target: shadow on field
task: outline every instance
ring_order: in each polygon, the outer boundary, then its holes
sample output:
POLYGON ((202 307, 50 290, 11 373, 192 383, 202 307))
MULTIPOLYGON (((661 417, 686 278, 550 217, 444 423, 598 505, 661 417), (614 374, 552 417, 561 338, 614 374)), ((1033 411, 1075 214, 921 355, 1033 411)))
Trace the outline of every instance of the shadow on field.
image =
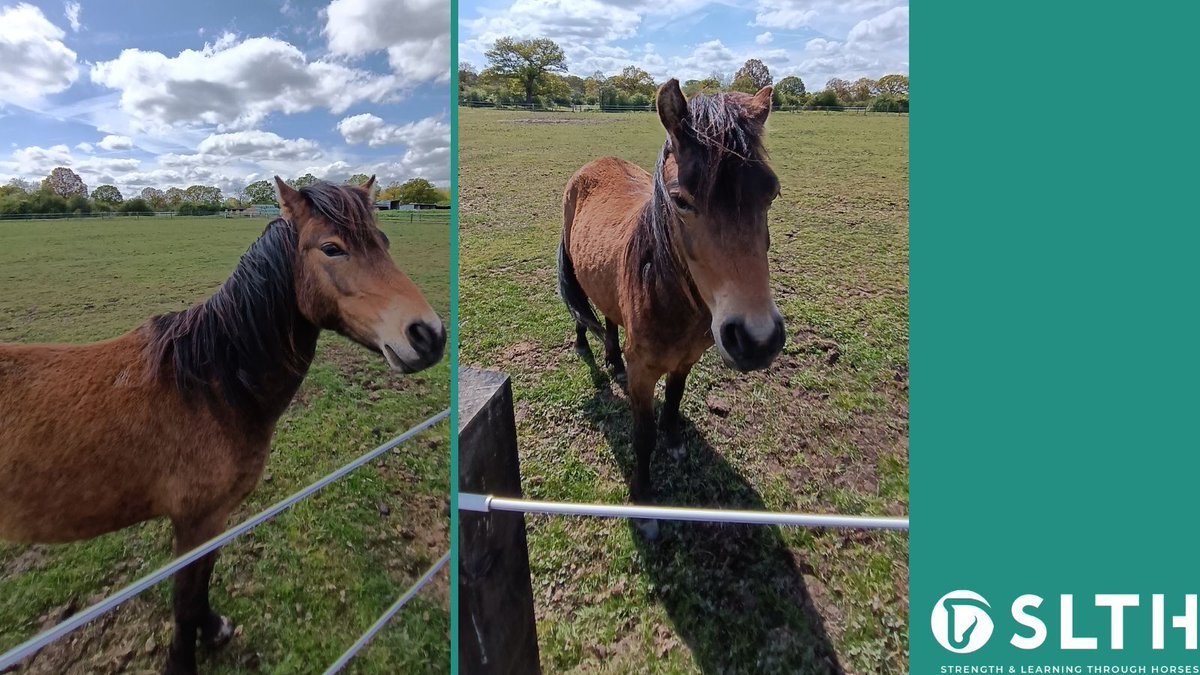
MULTIPOLYGON (((730 525, 661 521, 659 539, 648 542, 630 520, 629 530, 656 588, 655 599, 667 609, 677 633, 686 641, 703 673, 844 673, 796 561, 775 526, 730 525)), ((677 461, 659 448, 652 461, 652 478, 659 504, 765 510, 761 496, 708 442, 689 419, 683 418, 687 455, 677 461)), ((591 370, 595 393, 584 409, 593 425, 604 433, 628 485, 631 481, 636 462, 630 442, 632 419, 627 402, 613 395, 609 377, 590 356, 583 358, 591 370)))

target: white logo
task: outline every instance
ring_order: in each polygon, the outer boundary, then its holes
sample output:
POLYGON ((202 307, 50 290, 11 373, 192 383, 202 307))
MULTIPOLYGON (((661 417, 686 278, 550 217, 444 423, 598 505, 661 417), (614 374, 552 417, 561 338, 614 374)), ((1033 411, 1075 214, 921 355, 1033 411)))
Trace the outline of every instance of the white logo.
POLYGON ((945 649, 957 653, 971 653, 983 647, 989 641, 994 629, 993 621, 987 611, 990 607, 987 601, 977 593, 965 590, 956 590, 945 595, 936 603, 931 615, 931 625, 934 636, 945 649))

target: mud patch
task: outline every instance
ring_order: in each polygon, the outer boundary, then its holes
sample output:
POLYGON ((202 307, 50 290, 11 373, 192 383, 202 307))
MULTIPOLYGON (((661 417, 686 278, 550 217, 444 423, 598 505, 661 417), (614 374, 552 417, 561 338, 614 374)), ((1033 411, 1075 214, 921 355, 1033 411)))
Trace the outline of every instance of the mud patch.
POLYGON ((517 124, 552 125, 599 125, 608 124, 609 120, 600 120, 565 118, 519 118, 510 121, 510 123, 517 124))

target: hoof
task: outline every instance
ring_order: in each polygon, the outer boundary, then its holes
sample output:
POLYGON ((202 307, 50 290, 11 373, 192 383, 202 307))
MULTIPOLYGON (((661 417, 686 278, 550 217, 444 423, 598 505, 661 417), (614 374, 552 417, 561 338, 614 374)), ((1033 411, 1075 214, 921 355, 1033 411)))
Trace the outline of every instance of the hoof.
POLYGON ((686 455, 686 444, 681 441, 677 443, 667 446, 667 454, 673 459, 677 461, 684 459, 686 455))
POLYGON ((659 535, 659 525, 657 520, 645 519, 635 519, 634 522, 638 530, 647 541, 654 541, 658 539, 659 535))
POLYGON ((211 637, 206 636, 202 636, 201 640, 203 645, 209 649, 218 649, 228 643, 232 637, 234 632, 234 624, 230 618, 225 616, 219 616, 220 625, 215 635, 211 637))

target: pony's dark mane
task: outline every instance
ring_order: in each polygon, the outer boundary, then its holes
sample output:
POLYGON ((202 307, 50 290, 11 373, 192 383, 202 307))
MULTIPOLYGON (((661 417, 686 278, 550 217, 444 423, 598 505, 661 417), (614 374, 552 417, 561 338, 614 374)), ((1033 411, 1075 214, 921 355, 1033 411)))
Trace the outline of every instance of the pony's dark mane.
POLYGON ((158 373, 172 372, 176 386, 187 398, 200 393, 211 402, 217 401, 217 391, 227 403, 237 409, 262 407, 259 390, 264 379, 283 365, 289 372, 303 373, 307 365, 294 340, 297 323, 304 320, 296 303, 294 270, 298 239, 297 228, 288 221, 276 218, 250 247, 226 282, 207 300, 181 312, 156 316, 150 320, 149 356, 158 373))
POLYGON ((763 124, 750 114, 745 104, 749 95, 736 94, 698 95, 688 101, 689 115, 684 122, 682 143, 688 147, 682 158, 668 135, 661 150, 654 175, 652 196, 643 207, 629 245, 628 262, 637 268, 629 270, 644 290, 672 297, 683 297, 694 307, 704 307, 685 264, 678 259, 672 239, 671 219, 676 217, 663 172, 667 156, 674 154, 678 166, 680 182, 687 185, 694 198, 706 208, 737 208, 746 178, 741 177, 748 168, 765 167, 766 153, 762 139, 764 131, 763 124))
POLYGON ((763 143, 764 127, 762 121, 750 113, 747 107, 750 96, 740 93, 712 95, 698 95, 688 101, 689 115, 683 126, 684 138, 680 140, 687 146, 688 155, 680 164, 680 180, 688 185, 695 199, 711 207, 724 196, 715 189, 723 178, 735 178, 735 172, 764 164, 766 160, 766 151, 763 143))
POLYGON ((333 184, 322 181, 318 181, 311 185, 301 188, 299 192, 314 212, 325 219, 337 229, 339 234, 352 244, 360 244, 369 240, 377 231, 375 212, 366 192, 351 186, 333 184))

